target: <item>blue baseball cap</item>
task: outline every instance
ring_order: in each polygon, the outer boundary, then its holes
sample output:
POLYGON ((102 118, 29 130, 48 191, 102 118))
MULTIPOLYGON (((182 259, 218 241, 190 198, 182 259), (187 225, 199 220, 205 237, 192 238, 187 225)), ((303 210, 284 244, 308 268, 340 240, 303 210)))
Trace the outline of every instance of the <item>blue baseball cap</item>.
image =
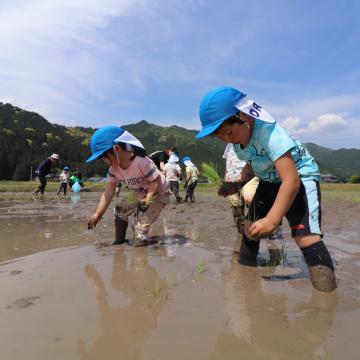
POLYGON ((62 169, 65 171, 69 171, 71 169, 67 166, 66 166, 62 169))
POLYGON ((105 152, 114 146, 115 142, 114 142, 119 136, 123 134, 125 130, 120 127, 116 126, 105 126, 95 131, 91 138, 90 143, 90 147, 92 154, 85 162, 91 162, 99 157, 105 152))
POLYGON ((202 126, 201 131, 195 137, 199 139, 209 135, 215 131, 225 120, 238 113, 239 109, 235 105, 247 95, 234 88, 230 87, 218 87, 207 93, 200 102, 199 115, 202 126))
POLYGON ((191 161, 191 158, 186 156, 187 157, 183 157, 182 160, 183 165, 185 161, 191 161))

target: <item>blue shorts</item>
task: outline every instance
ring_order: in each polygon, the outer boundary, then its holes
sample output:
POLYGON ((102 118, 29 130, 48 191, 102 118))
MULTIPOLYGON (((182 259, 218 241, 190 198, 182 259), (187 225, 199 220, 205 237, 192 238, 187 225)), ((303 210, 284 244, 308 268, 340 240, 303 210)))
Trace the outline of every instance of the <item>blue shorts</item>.
MULTIPOLYGON (((285 215, 289 223, 292 233, 292 237, 302 236, 316 234, 323 236, 321 230, 321 199, 320 186, 318 181, 311 177, 306 178, 301 178, 301 184, 299 190, 293 203, 288 211, 285 215)), ((270 210, 274 203, 280 187, 281 183, 272 183, 261 180, 255 194, 248 213, 249 220, 254 221, 265 217, 270 210)))

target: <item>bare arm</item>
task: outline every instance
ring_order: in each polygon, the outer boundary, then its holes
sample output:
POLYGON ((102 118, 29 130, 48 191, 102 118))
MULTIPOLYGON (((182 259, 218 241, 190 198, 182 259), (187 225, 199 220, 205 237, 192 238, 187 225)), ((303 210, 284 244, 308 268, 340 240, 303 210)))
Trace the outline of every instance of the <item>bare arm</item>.
POLYGON ((297 194, 300 187, 301 181, 298 175, 294 161, 293 161, 289 152, 288 152, 275 161, 275 167, 282 181, 281 185, 274 203, 267 215, 263 218, 253 223, 249 228, 249 235, 253 238, 269 234, 275 230, 291 206, 297 194))
POLYGON ((108 183, 103 194, 102 195, 96 211, 93 213, 88 222, 88 228, 90 229, 96 226, 107 209, 111 201, 114 196, 117 183, 108 183))

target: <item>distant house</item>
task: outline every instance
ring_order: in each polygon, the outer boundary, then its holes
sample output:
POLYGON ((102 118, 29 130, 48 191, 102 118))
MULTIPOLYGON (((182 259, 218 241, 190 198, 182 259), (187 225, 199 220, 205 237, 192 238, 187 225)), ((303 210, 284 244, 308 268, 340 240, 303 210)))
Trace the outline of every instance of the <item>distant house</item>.
POLYGON ((339 181, 339 180, 335 175, 329 174, 322 174, 320 175, 321 179, 322 182, 331 183, 338 183, 339 181))

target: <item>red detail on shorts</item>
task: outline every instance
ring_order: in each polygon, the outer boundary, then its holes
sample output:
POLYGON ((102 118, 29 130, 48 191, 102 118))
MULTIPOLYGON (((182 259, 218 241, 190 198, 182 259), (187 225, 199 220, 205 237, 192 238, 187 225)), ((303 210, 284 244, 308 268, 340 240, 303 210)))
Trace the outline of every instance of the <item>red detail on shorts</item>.
POLYGON ((297 225, 291 226, 291 229, 294 230, 300 230, 305 229, 305 226, 302 224, 297 225))

